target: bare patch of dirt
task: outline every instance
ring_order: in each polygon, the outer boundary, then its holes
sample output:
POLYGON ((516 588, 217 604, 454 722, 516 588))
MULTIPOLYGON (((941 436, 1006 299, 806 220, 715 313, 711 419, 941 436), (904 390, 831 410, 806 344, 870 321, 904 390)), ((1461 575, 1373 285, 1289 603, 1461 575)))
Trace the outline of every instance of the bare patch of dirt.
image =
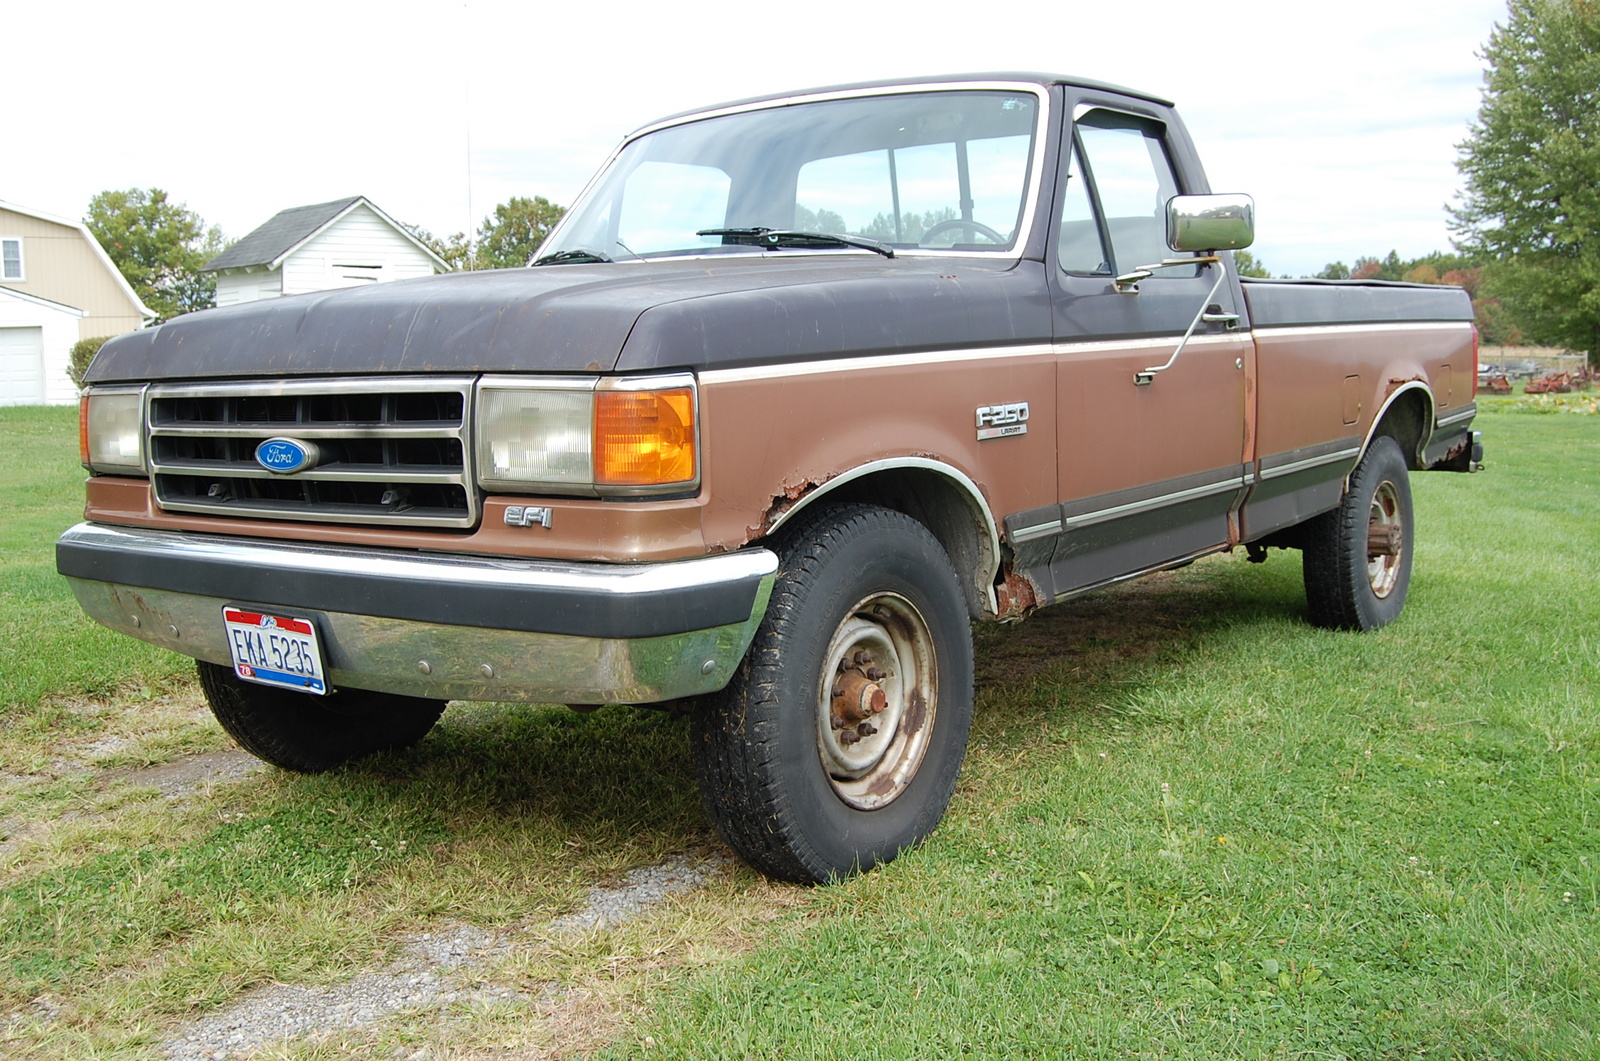
MULTIPOLYGON (((584 908, 540 924, 492 930, 450 923, 405 939, 400 956, 383 968, 338 984, 310 986, 275 985, 259 989, 227 1009, 188 1024, 161 1046, 172 1061, 220 1061, 307 1040, 336 1044, 340 1034, 373 1032, 388 1019, 407 1013, 437 1012, 436 1045, 398 1051, 395 1056, 420 1059, 439 1057, 540 1061, 581 1055, 615 1040, 639 1017, 638 990, 670 970, 727 960, 757 945, 760 928, 797 902, 799 890, 763 882, 743 887, 734 908, 715 903, 716 929, 668 928, 663 942, 636 953, 622 946, 601 970, 572 983, 527 981, 516 975, 519 957, 538 962, 584 938, 649 916, 670 898, 683 898, 728 880, 737 863, 728 851, 682 852, 657 865, 634 870, 613 885, 591 889, 584 908), (481 1035, 448 1012, 465 1006, 478 1011, 500 1004, 521 1015, 509 1042, 485 1045, 481 1035)), ((694 899, 683 917, 695 919, 694 899)))
POLYGON ((197 794, 206 795, 215 783, 238 780, 265 769, 265 763, 242 750, 230 748, 145 767, 107 770, 97 782, 102 789, 119 782, 135 788, 154 788, 167 800, 182 803, 197 794))

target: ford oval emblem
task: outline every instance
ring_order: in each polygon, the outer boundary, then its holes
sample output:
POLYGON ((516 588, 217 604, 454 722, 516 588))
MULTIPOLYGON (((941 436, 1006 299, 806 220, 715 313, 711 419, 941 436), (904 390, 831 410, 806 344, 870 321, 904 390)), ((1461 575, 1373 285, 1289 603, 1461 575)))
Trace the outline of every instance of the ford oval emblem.
POLYGON ((257 462, 264 468, 274 473, 287 474, 307 470, 316 466, 320 457, 315 444, 284 437, 276 437, 265 440, 256 448, 255 455, 257 462))

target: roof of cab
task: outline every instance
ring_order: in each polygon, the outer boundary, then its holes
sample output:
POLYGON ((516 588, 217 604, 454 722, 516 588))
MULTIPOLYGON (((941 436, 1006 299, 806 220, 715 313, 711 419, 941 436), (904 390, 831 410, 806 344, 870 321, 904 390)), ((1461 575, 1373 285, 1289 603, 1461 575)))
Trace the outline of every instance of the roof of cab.
POLYGON ((647 123, 629 134, 627 140, 647 130, 697 116, 763 104, 779 104, 785 101, 823 95, 848 94, 854 91, 893 88, 951 87, 967 83, 1012 83, 1048 86, 1060 84, 1118 93, 1171 107, 1173 102, 1162 97, 1123 86, 1070 75, 1015 71, 1001 72, 951 74, 867 81, 808 88, 745 98, 675 113, 647 123))

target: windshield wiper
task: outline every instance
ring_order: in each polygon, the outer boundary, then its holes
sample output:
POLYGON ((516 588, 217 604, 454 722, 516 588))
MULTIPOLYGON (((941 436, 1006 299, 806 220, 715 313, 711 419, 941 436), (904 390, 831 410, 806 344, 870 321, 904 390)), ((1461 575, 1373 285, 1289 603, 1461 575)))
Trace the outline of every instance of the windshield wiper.
POLYGON ((573 249, 560 251, 549 254, 535 260, 531 265, 538 266, 553 264, 580 263, 609 263, 612 259, 598 252, 584 249, 573 249))
POLYGON ((895 258, 894 248, 884 243, 863 237, 819 232, 775 229, 757 226, 740 228, 713 228, 696 231, 696 235, 732 237, 736 243, 748 241, 748 245, 765 247, 846 246, 870 250, 889 258, 895 258))

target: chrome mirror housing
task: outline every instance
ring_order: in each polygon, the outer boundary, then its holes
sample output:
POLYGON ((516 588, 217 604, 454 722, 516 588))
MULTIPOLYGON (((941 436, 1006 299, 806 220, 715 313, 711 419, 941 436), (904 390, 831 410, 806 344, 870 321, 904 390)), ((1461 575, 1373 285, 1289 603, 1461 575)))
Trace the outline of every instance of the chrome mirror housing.
POLYGON ((1245 194, 1176 195, 1167 203, 1167 244, 1176 251, 1193 252, 1241 249, 1252 245, 1254 237, 1254 206, 1252 197, 1245 194))

